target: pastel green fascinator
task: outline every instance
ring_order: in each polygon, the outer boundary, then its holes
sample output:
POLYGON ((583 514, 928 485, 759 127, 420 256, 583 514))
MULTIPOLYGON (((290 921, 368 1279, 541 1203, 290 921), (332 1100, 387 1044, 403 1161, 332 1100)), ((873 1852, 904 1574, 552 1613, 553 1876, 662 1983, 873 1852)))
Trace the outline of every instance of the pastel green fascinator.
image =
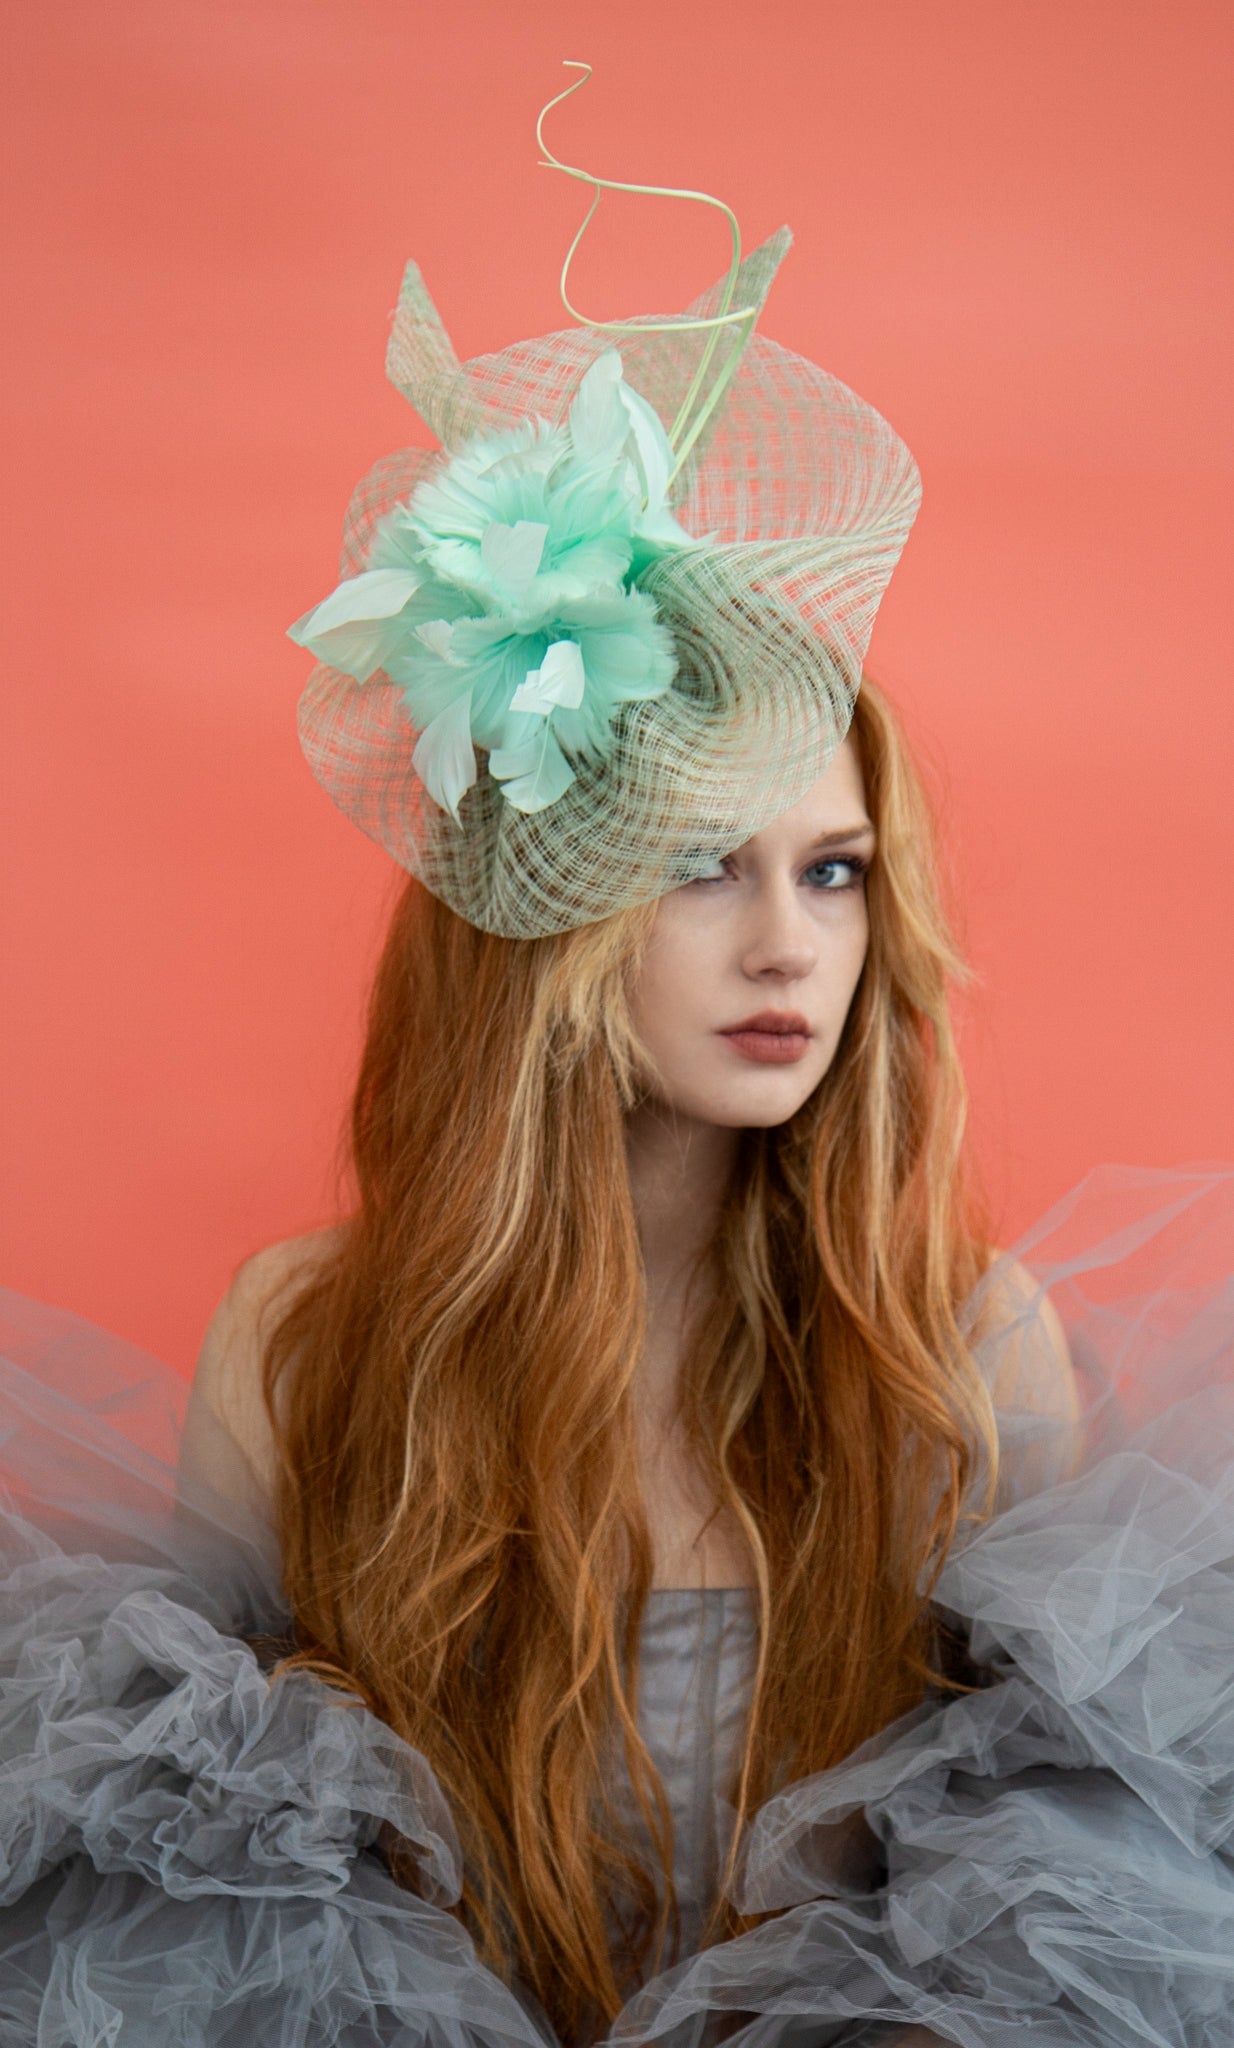
POLYGON ((319 658, 300 703, 300 737, 311 768, 339 807, 463 918, 516 939, 573 929, 678 886, 794 804, 823 771, 848 729, 875 614, 919 506, 919 477, 908 450, 876 411, 826 372, 753 330, 790 236, 784 229, 742 260, 737 222, 725 206, 734 251, 727 276, 679 315, 599 324, 573 312, 566 288, 570 260, 605 188, 721 203, 707 195, 617 184, 557 161, 539 134, 547 163, 593 186, 592 205, 565 261, 561 296, 578 325, 460 364, 415 264, 408 264, 387 354, 387 374, 442 444, 437 452, 409 449, 378 462, 354 493, 347 513, 339 587, 289 630, 319 658))

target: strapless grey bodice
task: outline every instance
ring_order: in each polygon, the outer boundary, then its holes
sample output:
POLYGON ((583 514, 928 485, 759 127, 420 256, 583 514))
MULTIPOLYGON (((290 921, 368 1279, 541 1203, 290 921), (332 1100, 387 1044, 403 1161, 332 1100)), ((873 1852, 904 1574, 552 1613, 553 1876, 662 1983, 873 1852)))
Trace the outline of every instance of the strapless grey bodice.
MULTIPOLYGON (((744 1588, 652 1589, 642 1621, 638 1710, 639 1729, 664 1783, 674 1820, 674 1876, 681 1917, 681 1955, 693 1953, 714 1900, 731 1827, 729 1804, 743 1741, 757 1654, 756 1594, 744 1588)), ((649 1868, 656 1866, 623 1769, 615 1775, 622 1809, 636 1841, 644 1846, 649 1868)))

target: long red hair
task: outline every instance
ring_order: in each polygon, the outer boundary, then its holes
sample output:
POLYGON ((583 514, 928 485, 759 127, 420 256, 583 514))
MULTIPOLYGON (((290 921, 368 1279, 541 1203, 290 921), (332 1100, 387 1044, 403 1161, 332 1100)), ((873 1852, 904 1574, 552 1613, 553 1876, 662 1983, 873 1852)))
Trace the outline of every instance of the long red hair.
MULTIPOLYGON (((459 1822, 468 1874, 459 1912, 491 1967, 530 1986, 563 2036, 616 2014, 637 1968, 659 1957, 675 1916, 669 1806, 634 1719, 640 1617, 653 1568, 635 1445, 632 1390, 644 1335, 643 1280, 624 1151, 624 1118, 642 1083, 626 998, 654 904, 560 936, 514 942, 476 930, 411 881, 397 905, 376 979, 351 1124, 355 1211, 268 1341, 265 1387, 280 1453, 278 1517, 299 1661, 348 1685, 431 1762, 459 1822), (657 1888, 620 1832, 605 1760, 613 1729, 665 1871, 657 1888), (612 1951, 614 1901, 626 1901, 627 1949, 612 1951)), ((684 1423, 717 1505, 734 1513, 750 1547, 762 1625, 755 1692, 734 1803, 747 1814, 783 1782, 828 1767, 946 1678, 928 1592, 962 1517, 986 1511, 970 1498, 979 1464, 998 1469, 992 1417, 958 1314, 988 1260, 960 1176, 965 1097, 948 1019, 947 983, 961 969, 940 907, 927 803, 886 701, 867 683, 852 727, 878 844, 869 876, 870 952, 831 1071, 787 1124, 742 1133, 740 1159, 707 1260, 709 1287, 682 1366, 684 1423)), ((719 1906, 711 1939, 739 1924, 719 1906)))

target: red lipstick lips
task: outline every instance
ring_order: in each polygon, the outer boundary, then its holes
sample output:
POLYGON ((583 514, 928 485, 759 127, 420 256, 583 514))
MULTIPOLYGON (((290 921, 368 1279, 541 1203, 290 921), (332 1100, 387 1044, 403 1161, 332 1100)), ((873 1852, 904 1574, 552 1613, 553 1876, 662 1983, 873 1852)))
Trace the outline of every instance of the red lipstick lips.
POLYGON ((764 1010, 734 1026, 724 1029, 721 1034, 740 1056, 762 1063, 791 1064, 802 1057, 812 1035, 807 1020, 798 1012, 764 1010))

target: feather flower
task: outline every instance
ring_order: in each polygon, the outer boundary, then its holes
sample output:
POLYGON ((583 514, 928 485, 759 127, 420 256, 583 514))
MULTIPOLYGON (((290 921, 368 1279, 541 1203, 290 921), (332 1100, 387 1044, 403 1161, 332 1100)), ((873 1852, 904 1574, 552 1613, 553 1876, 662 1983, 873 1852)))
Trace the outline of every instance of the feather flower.
POLYGON ((459 805, 478 777, 477 746, 508 803, 527 813, 545 810, 571 786, 580 763, 600 762, 611 747, 614 721, 623 703, 662 695, 677 673, 673 639, 636 579, 659 555, 698 544, 679 525, 666 504, 673 454, 658 415, 623 379, 620 353, 612 348, 589 366, 562 425, 531 419, 468 443, 379 524, 366 567, 288 629, 292 639, 362 683, 381 670, 400 689, 419 734, 412 764, 433 799, 461 825, 459 805))

